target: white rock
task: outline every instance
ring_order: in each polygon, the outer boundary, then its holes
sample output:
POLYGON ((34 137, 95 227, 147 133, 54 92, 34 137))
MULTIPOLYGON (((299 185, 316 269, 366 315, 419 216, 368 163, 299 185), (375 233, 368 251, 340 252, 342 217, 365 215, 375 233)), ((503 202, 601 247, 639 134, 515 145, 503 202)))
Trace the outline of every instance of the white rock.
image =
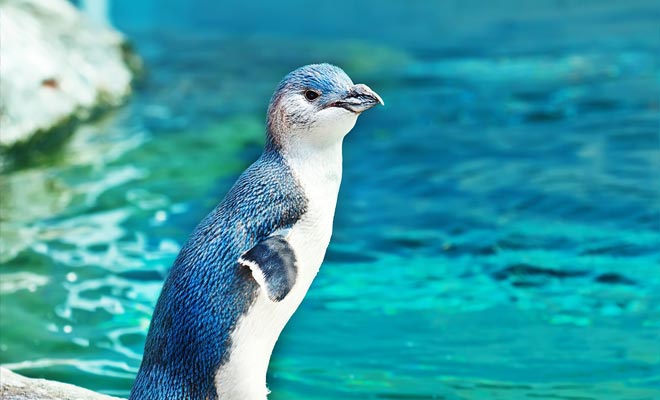
POLYGON ((8 147, 20 142, 25 142, 38 132, 47 132, 72 118, 76 121, 85 120, 96 107, 107 107, 120 104, 130 92, 133 75, 125 60, 124 39, 122 35, 106 26, 95 24, 85 19, 78 10, 65 0, 2 0, 0 4, 0 92, 0 146, 8 147))

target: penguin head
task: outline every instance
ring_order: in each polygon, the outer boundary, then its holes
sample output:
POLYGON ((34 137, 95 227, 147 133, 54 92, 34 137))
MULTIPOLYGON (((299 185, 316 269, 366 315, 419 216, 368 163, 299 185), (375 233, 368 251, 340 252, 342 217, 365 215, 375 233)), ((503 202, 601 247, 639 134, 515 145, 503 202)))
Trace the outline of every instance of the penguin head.
POLYGON ((268 111, 268 133, 272 141, 283 147, 302 144, 314 147, 323 147, 341 142, 344 136, 352 129, 361 113, 383 102, 379 95, 364 84, 354 84, 350 78, 341 68, 328 64, 314 64, 301 67, 288 74, 279 84, 271 100, 268 111))

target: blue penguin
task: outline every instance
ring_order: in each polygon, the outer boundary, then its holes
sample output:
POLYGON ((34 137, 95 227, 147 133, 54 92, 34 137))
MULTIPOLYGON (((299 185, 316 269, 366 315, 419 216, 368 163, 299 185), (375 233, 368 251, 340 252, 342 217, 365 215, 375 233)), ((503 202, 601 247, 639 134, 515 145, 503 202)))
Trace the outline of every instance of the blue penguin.
POLYGON ((276 88, 268 109, 265 148, 258 160, 243 172, 221 203, 202 220, 183 247, 172 266, 157 303, 147 337, 143 359, 130 395, 130 400, 264 400, 269 392, 266 386, 266 372, 273 348, 282 330, 301 302, 319 269, 331 237, 334 214, 342 172, 342 142, 362 112, 384 101, 366 85, 353 83, 343 70, 328 63, 303 66, 288 74, 276 88))

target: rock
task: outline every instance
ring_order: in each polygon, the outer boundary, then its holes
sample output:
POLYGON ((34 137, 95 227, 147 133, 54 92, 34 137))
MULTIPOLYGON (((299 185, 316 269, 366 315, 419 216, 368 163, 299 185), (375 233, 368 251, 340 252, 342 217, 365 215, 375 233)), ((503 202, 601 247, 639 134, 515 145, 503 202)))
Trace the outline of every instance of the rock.
POLYGON ((3 400, 122 400, 118 398, 97 393, 73 385, 42 379, 37 379, 27 378, 13 372, 5 368, 0 368, 0 398, 3 400))
POLYGON ((131 92, 131 84, 134 74, 142 66, 139 58, 130 52, 123 36, 109 27, 90 22, 66 0, 2 0, 0 4, 0 35, 2 39, 0 47, 0 92, 0 148, 5 149, 31 142, 36 138, 50 135, 58 129, 70 132, 77 122, 87 120, 99 110, 121 104, 131 92))

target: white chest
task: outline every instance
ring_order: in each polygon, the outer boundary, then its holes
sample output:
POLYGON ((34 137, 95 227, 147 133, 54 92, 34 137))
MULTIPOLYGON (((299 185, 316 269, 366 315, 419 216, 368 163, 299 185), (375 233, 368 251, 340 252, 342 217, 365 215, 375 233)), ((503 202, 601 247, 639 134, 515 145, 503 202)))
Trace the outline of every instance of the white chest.
POLYGON ((341 146, 325 159, 316 157, 321 163, 308 163, 305 159, 291 160, 290 163, 296 177, 303 188, 308 201, 306 214, 291 228, 286 237, 296 256, 297 276, 294 286, 281 302, 272 302, 262 290, 248 312, 238 323, 231 336, 232 346, 230 358, 216 373, 216 382, 219 398, 226 399, 265 400, 268 393, 266 386, 266 373, 273 348, 283 328, 302 301, 319 269, 331 237, 333 220, 341 176, 341 146))

